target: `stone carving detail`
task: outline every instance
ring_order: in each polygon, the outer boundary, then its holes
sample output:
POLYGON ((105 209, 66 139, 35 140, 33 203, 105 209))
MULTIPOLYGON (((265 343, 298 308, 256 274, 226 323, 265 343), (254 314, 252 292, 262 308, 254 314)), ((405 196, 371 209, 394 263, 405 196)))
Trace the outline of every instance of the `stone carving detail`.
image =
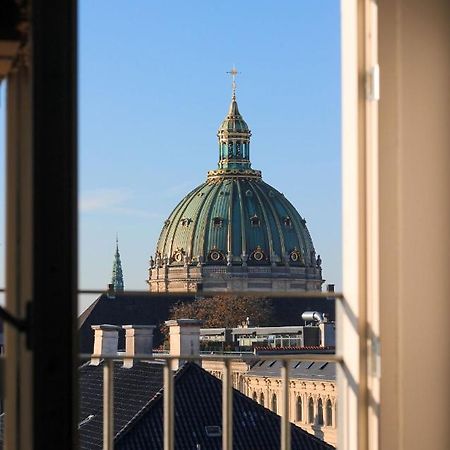
POLYGON ((232 266, 232 259, 233 257, 230 251, 227 255, 227 266, 232 266))
POLYGON ((158 252, 156 255, 155 259, 155 263, 156 267, 161 267, 162 263, 161 258, 161 254, 158 252))
POLYGON ((317 257, 316 263, 317 261, 317 267, 320 268, 321 268, 322 262, 322 260, 319 254, 317 257))
POLYGON ((248 255, 246 253, 242 253, 241 257, 242 261, 242 266, 247 266, 248 255))

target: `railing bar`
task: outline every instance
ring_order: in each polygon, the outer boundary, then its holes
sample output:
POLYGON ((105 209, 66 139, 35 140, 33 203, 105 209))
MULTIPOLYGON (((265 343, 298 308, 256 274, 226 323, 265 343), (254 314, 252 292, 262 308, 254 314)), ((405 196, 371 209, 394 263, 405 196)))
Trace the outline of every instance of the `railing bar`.
POLYGON ((222 384, 222 450, 232 450, 233 446, 233 415, 232 411, 233 407, 232 384, 231 360, 224 360, 224 366, 222 384))
MULTIPOLYGON (((208 354, 202 355, 183 355, 177 356, 166 354, 154 355, 138 354, 131 356, 123 354, 124 355, 95 355, 96 358, 107 360, 115 360, 122 361, 126 359, 140 361, 161 361, 161 362, 181 359, 187 361, 209 360, 216 361, 258 360, 262 361, 262 360, 297 361, 334 362, 339 364, 343 364, 343 359, 340 355, 329 354, 325 355, 321 354, 290 354, 286 355, 276 353, 272 355, 255 355, 246 357, 230 355, 212 355, 208 354)), ((79 359, 86 361, 92 359, 92 354, 79 354, 79 359)))
MULTIPOLYGON (((339 292, 306 291, 302 292, 287 292, 260 291, 256 292, 237 292, 233 294, 233 296, 240 295, 251 296, 256 298, 263 297, 270 297, 277 298, 275 297, 302 298, 324 298, 341 300, 344 298, 343 293, 339 292)), ((139 290, 128 290, 120 293, 120 296, 132 295, 135 296, 156 296, 160 297, 161 293, 139 290)), ((81 295, 90 294, 108 294, 108 291, 101 289, 80 289, 76 292, 81 295)), ((163 295, 169 297, 187 297, 191 298, 194 294, 190 293, 172 293, 168 292, 163 295)), ((223 294, 223 292, 218 292, 212 291, 206 293, 210 296, 213 296, 217 294, 223 294)), ((6 288, 0 288, 0 293, 6 293, 6 288)))
POLYGON ((114 446, 114 361, 110 359, 104 361, 103 370, 103 443, 103 450, 113 450, 114 446))
MULTIPOLYGON (((259 298, 264 297, 275 298, 279 297, 292 298, 323 298, 336 299, 340 300, 343 299, 343 294, 339 292, 306 291, 298 292, 261 291, 255 292, 246 292, 234 292, 232 296, 242 296, 259 298)), ((155 296, 160 297, 162 293, 153 292, 142 290, 127 290, 118 294, 122 297, 127 295, 140 296, 155 296)), ((108 291, 101 289, 80 289, 76 292, 79 294, 108 294, 108 291)), ((194 294, 185 292, 176 293, 166 292, 163 296, 180 298, 187 297, 192 298, 194 294)), ((207 296, 223 295, 223 292, 208 291, 207 296)), ((0 293, 6 291, 0 288, 0 293)), ((110 295, 116 295, 114 292, 110 295)))
POLYGON ((164 367, 164 388, 163 392, 164 406, 164 415, 163 419, 164 423, 164 450, 174 450, 174 390, 173 381, 172 360, 168 359, 164 367))
POLYGON ((291 450, 291 436, 290 432, 289 409, 289 365, 287 360, 284 360, 281 370, 282 386, 282 398, 281 431, 281 450, 291 450))

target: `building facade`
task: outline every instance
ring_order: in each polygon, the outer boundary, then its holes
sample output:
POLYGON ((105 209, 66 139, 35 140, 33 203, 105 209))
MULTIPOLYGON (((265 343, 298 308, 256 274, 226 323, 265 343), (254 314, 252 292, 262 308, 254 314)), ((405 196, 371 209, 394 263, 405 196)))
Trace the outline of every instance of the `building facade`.
POLYGON ((182 199, 164 223, 156 248, 155 257, 150 259, 148 283, 151 292, 182 292, 213 291, 231 292, 254 291, 319 291, 323 282, 320 255, 317 255, 305 220, 283 194, 263 181, 261 171, 251 168, 250 145, 251 131, 239 111, 234 88, 229 110, 218 131, 219 160, 217 169, 209 171, 206 180, 182 199))

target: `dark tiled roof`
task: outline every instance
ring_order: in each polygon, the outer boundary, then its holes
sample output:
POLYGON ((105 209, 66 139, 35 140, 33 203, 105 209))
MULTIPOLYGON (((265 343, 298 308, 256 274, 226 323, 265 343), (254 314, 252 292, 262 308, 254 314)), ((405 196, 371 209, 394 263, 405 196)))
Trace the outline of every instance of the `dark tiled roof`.
MULTIPOLYGON (((314 361, 312 356, 311 361, 292 361, 289 363, 290 369, 289 373, 290 377, 294 378, 318 380, 335 381, 336 377, 336 370, 335 363, 333 362, 314 361)), ((274 360, 265 360, 256 362, 247 373, 248 376, 265 376, 280 377, 282 362, 276 359, 276 355, 274 355, 274 360)))
MULTIPOLYGON (((139 362, 134 364, 132 368, 123 368, 123 362, 114 362, 114 429, 117 434, 148 402, 161 388, 163 383, 163 365, 156 362, 139 362)), ((103 361, 97 367, 88 363, 79 368, 80 386, 80 431, 80 450, 102 449, 103 397, 103 361)))
MULTIPOLYGON (((205 426, 221 426, 222 382, 194 363, 188 363, 175 375, 175 449, 180 450, 189 450, 197 448, 212 450, 222 449, 221 437, 209 437, 206 433, 205 426)), ((233 443, 234 450, 273 450, 279 448, 280 434, 280 417, 234 389, 233 394, 233 443)), ((115 448, 119 450, 142 450, 163 448, 162 437, 163 395, 160 391, 116 437, 115 448)), ((321 450, 335 448, 296 426, 291 425, 292 450, 321 450)))
MULTIPOLYGON (((163 365, 158 362, 138 362, 131 368, 124 368, 122 362, 115 362, 114 381, 114 392, 115 450, 151 450, 163 448, 163 383, 162 379, 163 365)), ((221 426, 222 382, 194 363, 187 363, 175 375, 175 442, 177 450, 189 450, 197 448, 198 443, 202 449, 215 450, 221 449, 221 436, 209 437, 206 433, 206 426, 221 426)), ((233 404, 234 450, 272 450, 279 447, 280 431, 280 417, 237 391, 233 389, 233 404)), ((86 364, 80 368, 80 449, 86 450, 102 449, 102 389, 103 361, 97 366, 86 364)), ((328 450, 334 448, 298 427, 292 425, 292 450, 328 450)))

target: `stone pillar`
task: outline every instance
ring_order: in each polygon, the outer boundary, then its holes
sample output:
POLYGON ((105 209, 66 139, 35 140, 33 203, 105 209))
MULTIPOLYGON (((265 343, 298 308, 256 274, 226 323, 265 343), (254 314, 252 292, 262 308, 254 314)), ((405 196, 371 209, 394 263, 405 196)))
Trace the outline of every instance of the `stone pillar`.
MULTIPOLYGON (((202 321, 194 319, 177 319, 164 322, 169 328, 169 333, 170 355, 173 356, 191 356, 198 356, 200 352, 200 328, 202 321)), ((181 359, 175 359, 172 367, 175 371, 177 369, 185 362, 181 359)))
POLYGON ((91 361, 91 365, 98 365, 100 362, 100 356, 104 355, 105 356, 117 355, 118 349, 118 343, 119 331, 121 327, 113 325, 96 325, 90 326, 94 332, 94 346, 91 361))
POLYGON ((125 351, 126 355, 131 357, 124 360, 124 367, 129 368, 133 366, 133 357, 136 355, 151 355, 153 348, 153 335, 155 327, 154 325, 123 325, 122 327, 125 331, 125 351))

